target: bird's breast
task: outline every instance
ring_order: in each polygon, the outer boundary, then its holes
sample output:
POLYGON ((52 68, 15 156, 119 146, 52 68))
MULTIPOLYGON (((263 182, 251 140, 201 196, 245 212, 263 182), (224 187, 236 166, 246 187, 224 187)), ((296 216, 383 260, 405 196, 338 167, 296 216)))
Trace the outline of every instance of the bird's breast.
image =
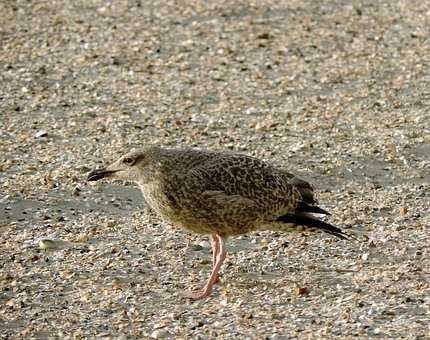
POLYGON ((177 188, 173 190, 167 186, 153 181, 152 183, 139 186, 148 205, 165 221, 177 227, 180 227, 196 233, 205 234, 213 233, 214 231, 210 222, 203 216, 192 209, 195 205, 196 198, 190 196, 186 189, 177 188))
POLYGON ((149 206, 160 215, 163 219, 173 223, 177 222, 181 215, 181 207, 179 194, 174 192, 164 185, 155 181, 150 183, 146 184, 140 186, 144 197, 149 206))

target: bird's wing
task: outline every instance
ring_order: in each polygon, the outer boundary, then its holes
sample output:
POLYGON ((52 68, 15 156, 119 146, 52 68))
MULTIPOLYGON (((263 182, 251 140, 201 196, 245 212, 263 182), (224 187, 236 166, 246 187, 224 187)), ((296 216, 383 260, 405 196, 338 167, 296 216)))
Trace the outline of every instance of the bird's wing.
POLYGON ((261 208, 257 203, 252 200, 239 195, 229 195, 222 191, 209 190, 204 192, 201 194, 200 207, 200 211, 205 211, 210 226, 214 227, 217 233, 221 235, 231 235, 243 233, 253 229, 258 222, 262 220, 262 213, 261 208))
POLYGON ((242 196, 238 195, 229 195, 222 191, 210 190, 202 192, 201 196, 208 208, 214 211, 216 211, 217 215, 227 215, 234 216, 232 215, 247 216, 251 217, 255 215, 255 213, 258 208, 257 204, 252 200, 242 196))
POLYGON ((175 182, 182 187, 187 203, 186 210, 193 212, 193 217, 213 227, 218 233, 228 235, 238 234, 252 230, 258 225, 269 223, 286 222, 279 218, 286 215, 304 219, 308 213, 326 213, 323 209, 309 205, 315 201, 303 196, 307 189, 312 197, 312 187, 306 182, 296 177, 275 168, 261 161, 248 157, 229 155, 229 157, 215 158, 190 169, 181 179, 175 182))
POLYGON ((289 183, 295 187, 300 193, 304 202, 309 204, 313 204, 317 203, 317 201, 314 195, 314 187, 308 182, 300 178, 295 175, 288 172, 281 168, 277 168, 277 170, 283 173, 288 179, 289 183))
MULTIPOLYGON (((301 199, 301 195, 298 189, 294 185, 289 182, 290 178, 280 171, 264 162, 254 158, 234 154, 227 157, 212 159, 190 170, 187 175, 188 181, 198 182, 200 187, 201 192, 210 191, 222 192, 225 196, 222 201, 228 203, 229 201, 238 202, 242 201, 253 202, 253 208, 259 211, 259 213, 269 217, 294 211, 301 199)), ((238 208, 241 203, 237 203, 238 208)))

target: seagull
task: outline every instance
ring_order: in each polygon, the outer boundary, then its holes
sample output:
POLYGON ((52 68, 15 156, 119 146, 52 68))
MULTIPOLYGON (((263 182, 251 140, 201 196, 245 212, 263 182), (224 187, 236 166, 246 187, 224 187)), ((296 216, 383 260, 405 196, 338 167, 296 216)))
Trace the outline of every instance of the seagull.
POLYGON ((309 183, 278 167, 254 157, 229 151, 215 151, 190 148, 167 148, 159 146, 147 146, 140 150, 129 152, 107 167, 91 171, 88 175, 87 181, 95 181, 105 178, 109 178, 135 182, 140 188, 147 203, 165 222, 198 234, 210 235, 212 250, 212 272, 202 289, 187 292, 186 296, 192 299, 200 299, 208 297, 211 293, 214 285, 219 279, 219 271, 226 257, 226 242, 229 237, 248 233, 259 230, 270 230, 284 232, 323 232, 345 240, 352 237, 339 228, 317 218, 314 214, 330 215, 327 211, 317 206, 313 188, 309 183))

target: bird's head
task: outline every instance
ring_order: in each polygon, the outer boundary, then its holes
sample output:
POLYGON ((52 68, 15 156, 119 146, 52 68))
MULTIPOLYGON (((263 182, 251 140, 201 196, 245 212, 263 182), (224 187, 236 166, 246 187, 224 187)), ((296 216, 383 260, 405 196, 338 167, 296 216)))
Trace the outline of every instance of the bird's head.
POLYGON ((124 180, 138 182, 145 166, 149 163, 149 158, 145 150, 142 151, 132 151, 126 154, 121 157, 116 161, 108 166, 104 168, 95 169, 88 174, 87 181, 96 181, 103 178, 107 178, 120 179, 124 180))

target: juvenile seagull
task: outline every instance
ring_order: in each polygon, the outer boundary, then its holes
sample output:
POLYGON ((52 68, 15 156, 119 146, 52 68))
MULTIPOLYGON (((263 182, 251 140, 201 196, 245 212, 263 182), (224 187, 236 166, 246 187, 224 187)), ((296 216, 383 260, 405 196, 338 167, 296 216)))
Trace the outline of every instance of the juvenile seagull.
POLYGON ((128 153, 104 169, 93 170, 88 176, 88 181, 95 181, 107 177, 137 182, 147 203, 163 220, 196 233, 210 235, 213 255, 213 268, 208 280, 201 290, 190 292, 187 296, 193 299, 201 299, 210 295, 213 285, 217 282, 220 268, 226 256, 225 242, 229 236, 244 234, 257 230, 295 231, 304 232, 322 231, 346 240, 349 235, 340 229, 314 217, 311 213, 330 214, 317 206, 313 193, 313 189, 310 184, 279 168, 253 157, 231 152, 205 151, 188 148, 174 149, 150 146, 141 150, 128 153))

